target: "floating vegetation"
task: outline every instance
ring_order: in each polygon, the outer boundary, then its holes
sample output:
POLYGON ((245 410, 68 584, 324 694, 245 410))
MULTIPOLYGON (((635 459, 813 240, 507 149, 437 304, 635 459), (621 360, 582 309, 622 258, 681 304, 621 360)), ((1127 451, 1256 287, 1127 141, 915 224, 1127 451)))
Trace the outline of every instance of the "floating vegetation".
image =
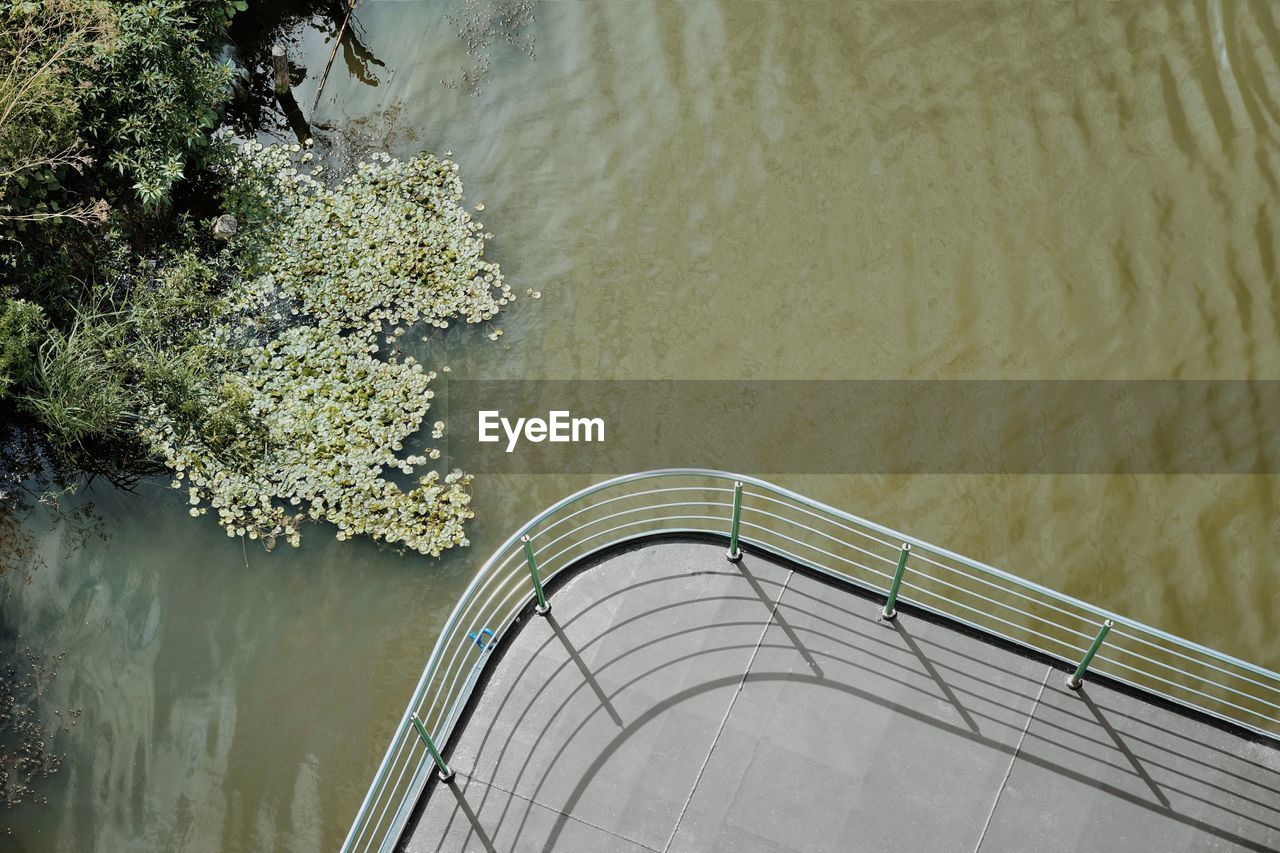
MULTIPOLYGON (((14 652, 10 659, 7 649, 0 660, 0 807, 11 808, 26 802, 48 804, 48 798, 36 790, 40 781, 52 775, 62 763, 63 756, 51 751, 55 735, 79 723, 83 708, 70 709, 65 716, 59 711, 52 712, 59 722, 45 723, 38 710, 40 702, 56 673, 51 667, 64 660, 65 651, 51 659, 26 647, 14 652)), ((12 827, 0 827, 0 833, 12 835, 12 827)))
MULTIPOLYGON (((407 476, 441 455, 434 447, 419 455, 402 456, 406 442, 420 430, 429 407, 435 375, 409 356, 382 355, 380 341, 397 342, 415 322, 441 327, 456 317, 475 324, 489 320, 514 298, 497 266, 484 260, 484 228, 461 206, 462 190, 455 163, 426 154, 404 161, 378 154, 333 186, 325 185, 312 153, 297 146, 264 146, 249 142, 229 165, 228 209, 242 225, 230 248, 241 256, 240 269, 205 335, 211 347, 230 356, 220 389, 209 397, 209 408, 234 406, 243 425, 238 440, 230 442, 160 401, 148 410, 143 437, 174 471, 173 487, 187 489, 192 516, 214 513, 229 536, 246 536, 273 546, 279 538, 299 546, 302 524, 309 519, 334 523, 339 540, 362 534, 432 555, 467 542, 463 524, 471 516, 468 474, 425 471, 408 490, 383 475, 391 469, 407 476)), ((443 434, 438 422, 431 437, 443 434)))
MULTIPOLYGON (((534 9, 537 3, 532 0, 463 0, 457 14, 447 16, 448 21, 458 30, 458 37, 466 46, 469 64, 461 68, 461 85, 477 97, 490 70, 492 49, 495 42, 502 41, 534 60, 534 36, 521 32, 535 21, 534 9)), ((447 87, 456 88, 459 82, 442 81, 447 87)))

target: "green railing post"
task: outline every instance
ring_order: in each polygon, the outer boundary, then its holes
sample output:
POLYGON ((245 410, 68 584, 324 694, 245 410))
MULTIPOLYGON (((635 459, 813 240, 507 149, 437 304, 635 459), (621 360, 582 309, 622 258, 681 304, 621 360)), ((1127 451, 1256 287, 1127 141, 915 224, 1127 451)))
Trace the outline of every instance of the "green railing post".
POLYGON ((910 544, 904 543, 901 549, 896 569, 886 601, 881 614, 881 618, 886 621, 891 621, 895 619, 897 614, 895 607, 910 551, 910 544))
POLYGON ((529 536, 525 535, 521 537, 527 562, 536 595, 537 603, 534 611, 540 615, 544 615, 550 611, 550 604, 545 594, 529 536))
POLYGON ((425 746, 432 757, 439 771, 441 782, 450 782, 454 776, 454 771, 449 767, 440 754, 436 746, 415 712, 411 717, 412 722, 425 746))
POLYGON ((741 551, 739 547, 739 533, 742 499, 743 485, 742 481, 735 481, 734 488, 734 495, 729 547, 725 557, 731 562, 735 562, 741 558, 741 551))
POLYGON ((1067 686, 1072 689, 1079 689, 1082 684, 1083 677, 1088 667, 1100 649, 1114 624, 1112 620, 1105 619, 1098 633, 1074 673, 1067 680, 1067 686))

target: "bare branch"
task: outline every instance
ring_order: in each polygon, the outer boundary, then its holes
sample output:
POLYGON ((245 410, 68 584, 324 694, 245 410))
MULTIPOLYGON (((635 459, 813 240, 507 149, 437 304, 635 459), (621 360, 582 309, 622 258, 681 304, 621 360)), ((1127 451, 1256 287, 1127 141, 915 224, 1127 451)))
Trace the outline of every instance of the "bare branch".
POLYGON ((60 211, 17 214, 9 213, 10 207, 0 207, 0 221, 38 223, 58 220, 73 221, 88 225, 100 225, 106 222, 110 215, 111 207, 105 200, 96 199, 88 202, 79 203, 60 211))
POLYGON ((0 166, 0 189, 3 189, 3 181, 11 178, 22 172, 39 168, 48 168, 53 169, 66 166, 80 172, 94 161, 86 152, 87 148, 78 142, 52 155, 30 155, 7 166, 0 166))

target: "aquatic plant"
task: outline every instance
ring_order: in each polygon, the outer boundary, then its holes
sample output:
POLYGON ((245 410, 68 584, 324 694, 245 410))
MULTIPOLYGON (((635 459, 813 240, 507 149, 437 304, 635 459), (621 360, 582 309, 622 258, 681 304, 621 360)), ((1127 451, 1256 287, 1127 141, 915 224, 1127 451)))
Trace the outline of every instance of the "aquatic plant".
POLYGON ((494 44, 501 41, 524 54, 532 61, 535 57, 533 34, 522 32, 535 22, 535 0, 463 0, 456 12, 446 16, 449 23, 457 29, 457 38, 465 44, 469 63, 460 69, 462 73, 460 81, 440 81, 445 85, 455 89, 460 84, 474 96, 478 96, 489 74, 494 44))
POLYGON ((434 555, 465 540, 462 522, 471 517, 468 477, 455 471, 442 478, 430 470, 408 492, 382 475, 387 468, 410 474, 427 460, 424 456, 399 456, 404 440, 421 425, 433 393, 427 388, 434 376, 408 357, 397 364, 372 358, 359 337, 338 335, 319 327, 292 327, 261 347, 250 347, 242 372, 225 377, 233 392, 248 401, 249 413, 262 427, 261 456, 223 454, 203 440, 201 429, 180 433, 167 410, 153 409, 145 434, 175 472, 174 486, 188 491, 192 515, 205 515, 211 507, 228 534, 264 540, 269 546, 282 536, 294 546, 300 545, 301 524, 309 518, 333 522, 340 540, 363 534, 434 555))
POLYGON ((460 205, 463 193, 456 162, 424 154, 401 162, 383 153, 358 164, 353 172, 331 189, 318 179, 324 170, 303 147, 249 143, 229 165, 228 210, 250 229, 255 245, 254 273, 246 279, 237 307, 249 311, 287 301, 291 312, 319 323, 374 335, 385 325, 423 321, 439 327, 455 316, 474 324, 492 318, 512 297, 497 266, 484 261, 484 240, 493 236, 460 205))
MULTIPOLYGON (((20 649, 0 648, 0 807, 11 808, 27 802, 47 804, 49 798, 38 791, 39 783, 57 771, 65 756, 53 751, 54 737, 78 724, 83 712, 83 708, 69 709, 64 717, 61 711, 54 711, 59 722, 47 723, 41 712, 41 701, 56 673, 53 668, 65 658, 66 651, 51 657, 25 646, 20 649)), ((0 834, 12 835, 12 827, 0 826, 0 834)))
POLYGON ((302 524, 309 518, 335 523, 339 540, 362 534, 436 556, 450 546, 467 544, 463 523, 471 516, 468 474, 426 471, 409 490, 385 476, 390 470, 409 475, 440 455, 434 447, 419 455, 402 455, 406 442, 419 431, 430 406, 433 374, 412 358, 382 351, 382 344, 396 342, 414 322, 441 326, 458 317, 472 324, 489 320, 514 298, 497 266, 484 260, 485 231, 461 205, 462 189, 454 162, 425 154, 403 161, 377 154, 332 187, 323 183, 313 153, 298 146, 265 146, 249 142, 227 165, 226 206, 242 223, 228 250, 237 254, 240 270, 204 335, 212 350, 232 354, 218 389, 205 389, 209 411, 234 412, 251 440, 212 441, 209 418, 184 418, 173 406, 157 400, 146 411, 141 435, 174 471, 173 487, 187 489, 193 517, 214 511, 228 535, 299 545, 302 524))

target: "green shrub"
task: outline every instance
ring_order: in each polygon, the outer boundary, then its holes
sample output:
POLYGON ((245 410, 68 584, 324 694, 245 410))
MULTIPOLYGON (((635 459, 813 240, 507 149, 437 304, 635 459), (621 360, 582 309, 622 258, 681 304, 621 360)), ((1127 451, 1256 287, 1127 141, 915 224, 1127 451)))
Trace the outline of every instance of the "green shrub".
POLYGON ((214 144, 211 137, 232 75, 229 67, 215 58, 225 30, 236 10, 245 8, 244 0, 138 0, 129 3, 94 0, 0 0, 0 113, 0 243, 0 250, 14 263, 14 243, 33 237, 33 226, 68 222, 102 223, 113 208, 130 222, 136 205, 141 213, 153 213, 170 201, 176 183, 205 166, 214 144))
POLYGON ((88 67, 103 26, 100 4, 77 0, 45 0, 41 2, 12 2, 0 7, 0 245, 0 251, 12 264, 17 238, 37 224, 55 222, 65 217, 88 219, 103 212, 92 203, 79 204, 67 198, 63 180, 69 172, 83 171, 91 161, 90 150, 80 135, 82 89, 78 82, 88 67))
POLYGON ((187 488, 193 516, 214 512, 228 534, 297 544, 307 518, 331 522, 341 540, 363 534, 432 555, 467 542, 464 525, 471 516, 468 474, 429 470, 440 450, 404 448, 424 426, 434 376, 395 345, 416 324, 485 323, 514 298, 496 265, 484 260, 488 234, 464 207, 456 164, 426 154, 403 161, 376 154, 339 182, 326 184, 310 150, 250 143, 237 150, 213 140, 231 71, 215 59, 219 34, 241 2, 233 0, 47 0, 9 3, 0 18, 28 35, 0 44, 0 143, 0 244, 0 255, 22 241, 0 319, 0 389, 37 419, 56 447, 93 459, 133 454, 164 462, 174 473, 174 487, 187 488), (241 230, 227 245, 214 242, 174 204, 180 183, 198 173, 219 189, 224 209, 238 216, 241 230), (109 229, 62 227, 100 220, 110 203, 109 229), (17 127, 6 116, 24 116, 32 128, 17 127), (418 476, 405 488, 395 473, 418 476))
POLYGON ((172 253, 166 246, 191 244, 190 230, 168 213, 158 216, 179 181, 205 167, 215 148, 211 140, 231 71, 215 58, 231 16, 245 4, 237 0, 0 0, 0 288, 15 299, 0 325, 0 393, 21 397, 24 409, 39 419, 58 443, 72 447, 94 437, 113 441, 130 434, 139 394, 194 381, 190 376, 201 353, 184 354, 185 364, 175 362, 178 315, 194 316, 199 301, 208 302, 213 273, 200 278, 199 264, 164 263, 161 267, 173 280, 166 285, 126 259, 131 241, 155 257, 172 253), (40 311, 39 346, 32 338, 34 311, 40 311), (111 215, 111 230, 82 227, 102 224, 111 215))
POLYGON ((153 209, 168 202, 175 184, 192 168, 203 168, 211 148, 211 134, 218 121, 218 109, 226 95, 231 78, 231 68, 214 58, 220 37, 235 11, 246 4, 232 0, 142 0, 112 4, 111 35, 99 42, 92 61, 93 73, 84 80, 83 127, 92 141, 107 175, 121 178, 146 208, 153 209))
POLYGON ((32 375, 35 363, 35 349, 45 330, 43 312, 39 306, 22 300, 8 299, 0 303, 0 398, 4 397, 11 387, 28 381, 32 375))

